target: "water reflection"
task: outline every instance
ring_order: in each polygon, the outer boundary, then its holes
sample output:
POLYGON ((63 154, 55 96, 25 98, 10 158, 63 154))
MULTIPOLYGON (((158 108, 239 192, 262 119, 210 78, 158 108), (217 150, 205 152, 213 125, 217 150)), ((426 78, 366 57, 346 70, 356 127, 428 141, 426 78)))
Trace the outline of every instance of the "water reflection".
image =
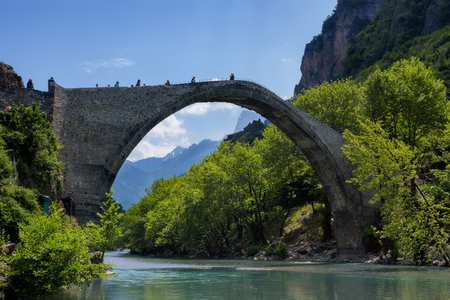
POLYGON ((318 264, 286 262, 207 260, 179 259, 165 259, 131 256, 118 253, 107 253, 107 261, 116 265, 115 272, 120 276, 97 281, 90 287, 82 291, 74 289, 55 295, 46 296, 34 299, 111 299, 115 300, 124 299, 294 299, 450 299, 450 273, 448 269, 440 268, 401 266, 390 266, 359 264, 318 264))

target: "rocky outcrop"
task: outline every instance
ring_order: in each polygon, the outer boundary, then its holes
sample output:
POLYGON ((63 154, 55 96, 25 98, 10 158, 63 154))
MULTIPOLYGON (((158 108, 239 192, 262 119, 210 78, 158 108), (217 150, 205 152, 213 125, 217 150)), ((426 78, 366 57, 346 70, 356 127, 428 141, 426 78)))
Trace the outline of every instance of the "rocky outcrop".
POLYGON ((0 62, 0 85, 12 87, 17 87, 24 88, 24 85, 21 76, 20 76, 14 71, 12 66, 5 64, 2 62, 0 62))
POLYGON ((3 252, 4 252, 9 255, 12 254, 16 247, 16 244, 15 243, 11 243, 9 244, 5 244, 0 247, 0 253, 3 252))
POLYGON ((347 56, 347 48, 351 39, 355 36, 371 22, 380 6, 382 0, 374 0, 372 1, 338 1, 338 5, 332 15, 325 20, 322 29, 322 33, 314 38, 305 48, 305 52, 302 60, 301 69, 302 77, 298 85, 295 86, 294 94, 300 93, 302 89, 308 88, 322 83, 322 82, 339 77, 342 70, 342 62, 347 56))
POLYGON ((448 16, 442 14, 448 11, 448 6, 447 9, 443 9, 445 5, 447 6, 450 5, 443 0, 436 0, 429 6, 426 13, 425 26, 423 32, 424 36, 428 35, 445 27, 445 26, 449 24, 450 20, 448 20, 448 16))

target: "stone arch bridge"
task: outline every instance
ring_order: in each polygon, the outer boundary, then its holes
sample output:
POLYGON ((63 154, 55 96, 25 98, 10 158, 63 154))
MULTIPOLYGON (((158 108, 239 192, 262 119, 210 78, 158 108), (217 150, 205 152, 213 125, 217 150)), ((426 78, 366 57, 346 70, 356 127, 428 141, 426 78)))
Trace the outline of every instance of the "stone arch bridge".
POLYGON ((53 117, 53 131, 64 147, 61 151, 61 159, 66 165, 64 180, 67 191, 73 191, 73 196, 76 203, 78 218, 84 221, 94 219, 121 166, 134 148, 149 131, 165 118, 191 104, 203 102, 227 102, 255 111, 269 120, 289 136, 305 155, 315 170, 324 188, 332 209, 338 253, 341 258, 361 257, 365 254, 362 231, 376 220, 377 208, 368 203, 369 196, 359 192, 356 187, 347 183, 353 169, 351 162, 344 156, 341 150, 344 140, 340 134, 258 84, 239 80, 233 81, 225 80, 186 84, 135 87, 87 88, 66 89, 54 83, 49 83, 49 92, 53 94, 53 107, 46 100, 47 113, 53 117))

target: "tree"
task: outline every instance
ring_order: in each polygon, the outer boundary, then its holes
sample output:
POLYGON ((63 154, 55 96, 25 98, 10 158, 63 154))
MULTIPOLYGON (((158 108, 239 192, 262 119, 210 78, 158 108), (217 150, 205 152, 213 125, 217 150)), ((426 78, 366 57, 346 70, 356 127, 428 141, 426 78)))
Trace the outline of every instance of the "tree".
POLYGON ((363 92, 359 85, 350 79, 342 79, 344 80, 331 81, 330 83, 326 82, 318 86, 313 87, 308 90, 303 90, 301 94, 297 95, 293 104, 320 121, 341 133, 347 128, 354 133, 358 128, 358 124, 356 120, 362 116, 362 107, 364 100, 363 92))
POLYGON ((107 202, 102 202, 103 206, 100 207, 103 212, 102 214, 98 213, 97 214, 100 218, 100 225, 95 224, 91 222, 88 223, 87 226, 90 230, 91 235, 89 241, 90 239, 90 245, 98 249, 101 253, 101 262, 103 263, 105 253, 111 246, 113 242, 117 239, 121 237, 122 231, 118 224, 123 215, 122 213, 117 213, 120 208, 117 201, 114 201, 112 195, 113 191, 111 189, 111 193, 106 193, 107 198, 107 202))
MULTIPOLYGON (((417 148, 413 148, 398 140, 389 138, 388 134, 377 124, 368 121, 362 124, 362 135, 355 135, 348 131, 344 132, 344 137, 347 141, 343 148, 344 154, 358 167, 353 173, 355 177, 349 181, 358 185, 360 189, 373 191, 372 203, 382 200, 381 214, 383 218, 382 223, 381 237, 396 241, 399 251, 404 255, 401 259, 415 261, 418 265, 430 260, 435 251, 439 252, 449 265, 450 213, 450 195, 438 185, 418 184, 420 166, 418 162, 417 148)), ((444 172, 436 170, 433 171, 438 181, 450 179, 450 168, 444 172)))
POLYGON ((367 103, 365 110, 366 115, 374 122, 380 122, 381 127, 388 133, 390 138, 398 139, 410 145, 421 146, 425 138, 442 134, 450 120, 450 107, 446 98, 444 82, 436 79, 432 71, 425 66, 418 58, 413 57, 409 60, 403 60, 396 62, 386 71, 375 70, 364 84, 367 103))
POLYGON ((59 177, 60 173, 64 166, 63 162, 58 162, 59 151, 62 147, 59 143, 52 131, 51 124, 47 119, 46 114, 40 111, 36 102, 30 107, 12 105, 10 112, 0 112, 0 125, 4 126, 3 137, 5 143, 4 147, 12 161, 13 156, 17 162, 17 166, 20 185, 30 188, 43 188, 46 193, 50 192, 55 188, 62 189, 62 182, 59 177))
POLYGON ((49 215, 34 215, 28 223, 19 223, 20 230, 19 235, 21 241, 12 255, 6 258, 7 267, 6 274, 10 286, 16 295, 36 295, 57 292, 75 285, 82 289, 85 284, 90 285, 96 277, 105 278, 103 270, 106 266, 102 264, 90 264, 91 256, 87 247, 88 233, 79 226, 65 226, 63 210, 57 204, 53 204, 50 209, 49 215))

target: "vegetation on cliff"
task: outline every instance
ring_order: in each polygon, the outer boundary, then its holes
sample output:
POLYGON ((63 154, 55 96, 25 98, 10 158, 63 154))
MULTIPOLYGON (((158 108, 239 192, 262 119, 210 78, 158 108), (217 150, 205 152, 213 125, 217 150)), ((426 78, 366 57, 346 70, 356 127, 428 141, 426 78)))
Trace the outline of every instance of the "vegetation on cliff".
POLYGON ((397 1, 385 1, 371 23, 353 39, 347 50, 347 58, 343 63, 343 76, 357 76, 363 80, 378 67, 383 70, 389 68, 393 63, 402 59, 408 59, 413 56, 419 58, 428 67, 435 71, 439 78, 444 80, 446 86, 450 88, 449 55, 447 50, 450 45, 450 29, 449 25, 450 5, 445 1, 437 0, 405 1, 395 0, 397 1))

